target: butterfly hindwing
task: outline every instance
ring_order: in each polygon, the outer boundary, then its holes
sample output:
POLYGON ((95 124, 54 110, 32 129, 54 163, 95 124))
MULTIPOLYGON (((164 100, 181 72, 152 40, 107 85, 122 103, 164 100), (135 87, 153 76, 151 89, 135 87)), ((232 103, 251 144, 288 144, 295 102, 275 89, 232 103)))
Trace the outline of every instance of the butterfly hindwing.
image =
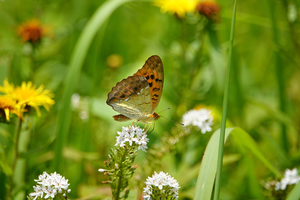
POLYGON ((164 79, 164 74, 163 65, 161 60, 159 56, 155 55, 154 55, 150 57, 149 57, 142 68, 137 71, 134 75, 142 76, 145 77, 149 85, 151 94, 152 108, 152 112, 153 114, 160 100, 162 94, 164 79))
POLYGON ((152 103, 150 89, 149 85, 145 77, 135 75, 137 76, 130 76, 117 83, 115 87, 112 88, 111 92, 109 92, 107 102, 114 110, 120 113, 126 117, 116 117, 117 121, 126 121, 127 118, 134 119, 138 119, 145 114, 150 114, 152 110, 152 103))

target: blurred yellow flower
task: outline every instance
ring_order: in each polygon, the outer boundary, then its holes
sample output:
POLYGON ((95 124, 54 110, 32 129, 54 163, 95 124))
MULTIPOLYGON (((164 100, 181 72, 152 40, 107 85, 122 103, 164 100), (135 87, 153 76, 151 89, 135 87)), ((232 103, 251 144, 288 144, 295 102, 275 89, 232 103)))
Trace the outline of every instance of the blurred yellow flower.
POLYGON ((160 7, 162 12, 168 12, 172 14, 176 14, 180 17, 184 17, 185 15, 185 13, 194 12, 197 4, 198 0, 154 0, 154 4, 159 7, 160 7))
POLYGON ((17 102, 21 107, 22 108, 34 107, 36 111, 38 116, 40 117, 41 115, 39 108, 39 106, 44 106, 47 111, 49 111, 51 106, 54 105, 55 101, 53 100, 54 94, 52 94, 50 90, 44 90, 44 86, 42 85, 38 88, 36 90, 36 86, 31 83, 33 82, 29 81, 28 83, 24 82, 22 82, 21 86, 19 86, 15 88, 13 84, 10 85, 7 80, 8 79, 5 79, 3 85, 5 86, 0 86, 0 91, 17 102))
POLYGON ((15 101, 8 97, 4 96, 0 96, 0 117, 2 117, 4 115, 7 121, 10 121, 10 113, 14 113, 15 114, 20 118, 23 120, 22 111, 21 113, 20 107, 15 101))
POLYGON ((108 66, 112 68, 116 68, 120 67, 123 63, 123 59, 121 55, 117 54, 111 54, 111 55, 107 57, 106 62, 108 66))
POLYGON ((25 42, 30 41, 28 42, 34 43, 38 42, 44 36, 49 32, 49 29, 44 26, 42 26, 39 20, 35 19, 32 19, 28 21, 19 26, 17 31, 19 35, 22 39, 25 42))

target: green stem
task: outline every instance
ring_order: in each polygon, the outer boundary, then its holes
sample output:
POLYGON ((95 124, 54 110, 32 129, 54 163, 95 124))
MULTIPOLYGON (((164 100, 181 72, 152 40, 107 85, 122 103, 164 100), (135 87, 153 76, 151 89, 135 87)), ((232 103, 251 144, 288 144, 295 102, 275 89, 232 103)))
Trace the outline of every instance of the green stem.
POLYGON ((232 53, 234 34, 235 22, 236 14, 237 0, 235 0, 234 4, 232 20, 231 25, 230 42, 228 60, 227 71, 225 83, 225 87, 223 103, 223 109, 221 125, 220 138, 219 143, 218 160, 216 178, 215 183, 214 200, 218 200, 219 199, 220 189, 220 185, 223 159, 224 141, 226 124, 227 112, 228 103, 229 91, 230 70, 231 68, 232 53))
POLYGON ((15 148, 15 153, 13 162, 12 167, 12 173, 10 181, 8 195, 8 199, 13 199, 12 197, 12 193, 13 183, 15 171, 16 165, 19 155, 19 141, 20 135, 22 124, 22 119, 20 119, 16 133, 15 148))
POLYGON ((123 170, 123 166, 122 165, 126 157, 126 154, 127 150, 125 150, 121 160, 121 163, 120 161, 118 168, 119 166, 120 172, 118 174, 119 179, 118 182, 117 189, 115 197, 116 200, 119 200, 120 199, 120 195, 122 187, 123 170))
MULTIPOLYGON (((276 17, 274 1, 272 0, 268 0, 269 5, 271 18, 273 37, 273 41, 275 45, 274 58, 275 56, 275 62, 276 78, 278 87, 279 99, 280 110, 284 113, 286 113, 286 109, 285 88, 285 83, 283 75, 283 67, 281 57, 279 50, 280 49, 279 38, 278 34, 276 20, 275 15, 276 17)), ((287 136, 287 131, 286 127, 283 123, 282 126, 282 131, 281 138, 283 149, 288 153, 289 146, 287 136)))

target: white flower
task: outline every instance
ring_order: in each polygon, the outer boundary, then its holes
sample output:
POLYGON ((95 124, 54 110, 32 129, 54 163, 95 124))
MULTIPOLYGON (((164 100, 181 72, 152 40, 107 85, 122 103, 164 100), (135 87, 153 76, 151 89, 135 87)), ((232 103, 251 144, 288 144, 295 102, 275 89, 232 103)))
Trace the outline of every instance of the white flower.
POLYGON ((140 149, 146 152, 147 147, 147 143, 149 140, 145 131, 139 127, 137 126, 133 126, 129 127, 122 127, 122 132, 117 132, 119 136, 116 137, 116 142, 115 146, 119 146, 121 147, 125 146, 126 141, 131 147, 133 144, 137 144, 138 145, 138 149, 140 149))
POLYGON ((191 110, 187 112, 183 115, 182 119, 184 126, 188 126, 190 125, 195 126, 201 129, 202 134, 207 133, 205 132, 209 132, 213 129, 211 127, 213 123, 213 118, 211 114, 211 110, 208 110, 204 108, 203 109, 197 110, 191 110))
POLYGON ((145 189, 144 187, 144 192, 145 194, 144 199, 152 199, 151 196, 153 194, 160 193, 158 192, 153 192, 153 190, 157 190, 157 189, 166 194, 166 196, 171 196, 176 198, 177 200, 178 196, 178 189, 180 188, 178 183, 177 180, 172 177, 167 173, 161 172, 158 175, 155 171, 154 174, 152 177, 148 177, 145 183, 146 185, 145 189))
POLYGON ((74 110, 78 111, 78 115, 80 119, 84 122, 87 122, 89 119, 89 110, 90 98, 88 97, 81 97, 78 93, 74 93, 71 98, 71 104, 74 110))
POLYGON ((287 185, 297 184, 300 180, 300 176, 298 176, 298 170, 295 168, 291 170, 287 169, 286 170, 284 176, 281 180, 280 182, 276 182, 276 185, 275 190, 280 190, 278 189, 285 190, 287 185))
POLYGON ((46 199, 50 197, 53 198, 55 197, 57 193, 63 193, 63 194, 71 192, 69 191, 71 190, 67 188, 69 187, 68 179, 67 179, 59 174, 58 174, 55 172, 50 175, 46 172, 42 172, 44 173, 41 175, 39 175, 39 179, 38 180, 34 180, 36 181, 38 185, 37 186, 33 186, 34 192, 28 195, 34 197, 34 200, 36 200, 38 197, 46 199))
POLYGON ((108 170, 103 169, 99 168, 101 169, 98 169, 99 172, 104 172, 108 170))
POLYGON ((29 196, 35 197, 34 198, 34 200, 36 200, 38 197, 43 198, 43 193, 44 195, 42 187, 38 185, 37 186, 33 186, 35 192, 29 194, 29 196))
POLYGON ((74 93, 71 98, 71 104, 73 108, 78 109, 80 105, 80 95, 78 93, 74 93))

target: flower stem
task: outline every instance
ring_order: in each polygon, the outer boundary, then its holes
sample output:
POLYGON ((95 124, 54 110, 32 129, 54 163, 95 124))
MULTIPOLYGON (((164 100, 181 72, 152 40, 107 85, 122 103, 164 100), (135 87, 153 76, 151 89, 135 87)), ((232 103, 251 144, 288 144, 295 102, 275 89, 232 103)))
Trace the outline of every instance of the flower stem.
POLYGON ((126 156, 127 155, 125 155, 127 151, 124 151, 124 154, 122 156, 121 163, 120 161, 118 168, 119 166, 120 172, 118 174, 119 179, 118 182, 117 189, 115 197, 115 200, 119 200, 120 199, 120 195, 122 187, 123 170, 123 166, 122 166, 124 159, 125 161, 126 156))
MULTIPOLYGON (((284 68, 282 62, 281 56, 279 52, 280 48, 279 39, 279 34, 277 28, 277 22, 275 10, 275 6, 273 0, 269 0, 268 3, 269 3, 271 23, 272 23, 273 41, 276 47, 274 52, 275 62, 276 78, 278 86, 279 102, 280 110, 284 113, 286 113, 286 107, 285 88, 285 83, 283 70, 284 68)), ((289 145, 287 135, 287 129, 286 125, 282 124, 281 125, 282 129, 281 136, 282 146, 286 153, 288 153, 289 147, 289 145)))
POLYGON ((12 173, 10 181, 8 195, 8 199, 13 199, 12 196, 12 191, 14 179, 15 170, 17 161, 19 156, 19 141, 20 135, 22 124, 22 119, 20 119, 16 133, 15 146, 15 153, 13 162, 12 167, 12 173))
POLYGON ((223 102, 223 111, 222 116, 221 127, 219 145, 218 157, 217 170, 215 183, 214 200, 219 200, 220 188, 221 174, 222 170, 223 156, 224 144, 225 132, 226 124, 227 112, 229 93, 229 86, 230 74, 232 55, 233 44, 234 34, 235 22, 236 14, 237 0, 235 0, 234 3, 233 13, 231 25, 230 42, 228 60, 227 70, 225 82, 225 88, 223 102))

